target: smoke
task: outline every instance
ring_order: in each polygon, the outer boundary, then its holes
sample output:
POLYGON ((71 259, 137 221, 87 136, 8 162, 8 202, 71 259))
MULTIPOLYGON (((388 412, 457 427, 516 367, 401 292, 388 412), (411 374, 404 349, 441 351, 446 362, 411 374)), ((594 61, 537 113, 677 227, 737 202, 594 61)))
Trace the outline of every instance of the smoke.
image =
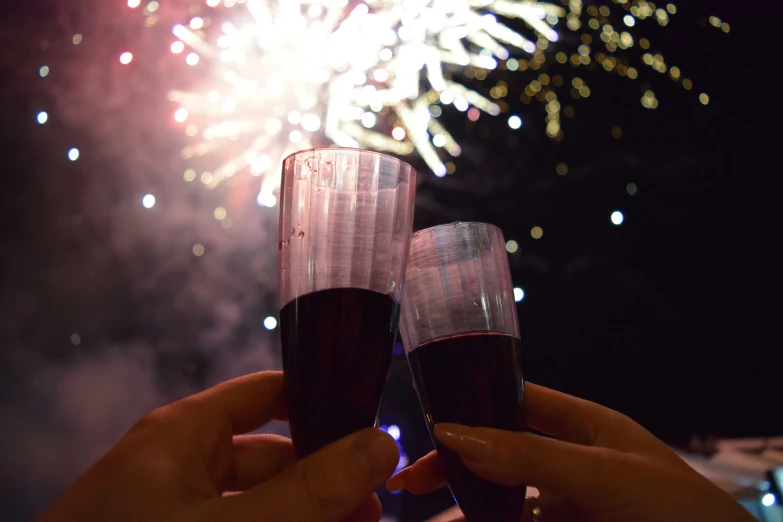
MULTIPOLYGON (((167 81, 188 81, 161 74, 167 66, 162 31, 153 32, 115 3, 95 2, 59 3, 50 21, 36 21, 33 46, 47 49, 42 55, 21 56, 13 69, 31 71, 42 62, 50 65, 50 77, 19 84, 20 91, 33 89, 36 104, 48 104, 50 121, 28 137, 40 154, 23 160, 31 179, 29 190, 16 195, 26 226, 2 248, 9 254, 4 272, 7 280, 0 302, 0 328, 5 346, 0 354, 0 419, 2 423, 3 471, 0 483, 7 520, 31 519, 118 439, 145 412, 229 378, 256 371, 281 367, 277 332, 263 329, 263 318, 277 313, 276 280, 277 208, 261 208, 255 203, 259 179, 236 176, 211 191, 197 181, 187 184, 182 176, 180 129, 175 129, 166 97, 167 81), (71 164, 61 152, 73 146, 80 149, 80 160, 71 164), (131 47, 135 60, 126 68, 116 58, 131 47), (140 199, 149 192, 156 197, 155 207, 144 209, 140 199), (225 208, 226 218, 217 220, 215 208, 225 208), (76 32, 84 36, 79 46, 70 41, 76 32)), ((272 424, 265 431, 285 433, 285 426, 272 424)), ((19 23, 17 38, 33 28, 19 23)))
POLYGON ((73 480, 75 474, 106 451, 129 427, 133 420, 161 401, 161 395, 156 389, 153 376, 151 354, 143 345, 112 348, 100 356, 86 357, 67 365, 41 361, 27 386, 23 390, 25 394, 2 408, 5 427, 13 426, 12 433, 4 433, 4 448, 13 449, 8 455, 2 488, 26 492, 28 499, 44 492, 50 493, 73 480))

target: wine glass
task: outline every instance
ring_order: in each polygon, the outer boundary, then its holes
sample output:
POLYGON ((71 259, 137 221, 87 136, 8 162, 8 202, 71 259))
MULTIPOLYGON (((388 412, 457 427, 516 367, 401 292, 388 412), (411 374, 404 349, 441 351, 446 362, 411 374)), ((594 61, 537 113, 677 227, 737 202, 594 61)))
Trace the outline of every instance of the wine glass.
POLYGON ((375 425, 398 326, 400 298, 411 238, 417 172, 411 166, 391 156, 357 149, 328 148, 297 152, 283 160, 279 230, 279 297, 285 392, 293 442, 299 456, 304 456, 352 432, 375 425))
MULTIPOLYGON (((523 406, 524 386, 520 337, 509 266, 503 234, 496 226, 482 223, 453 223, 419 231, 412 238, 402 306, 401 326, 402 338, 418 395, 430 432, 436 424, 445 422, 515 431, 525 430, 525 419, 523 406)), ((464 466, 456 454, 432 438, 454 497, 469 522, 520 522, 526 493, 525 486, 509 487, 492 483, 475 475, 464 466)))

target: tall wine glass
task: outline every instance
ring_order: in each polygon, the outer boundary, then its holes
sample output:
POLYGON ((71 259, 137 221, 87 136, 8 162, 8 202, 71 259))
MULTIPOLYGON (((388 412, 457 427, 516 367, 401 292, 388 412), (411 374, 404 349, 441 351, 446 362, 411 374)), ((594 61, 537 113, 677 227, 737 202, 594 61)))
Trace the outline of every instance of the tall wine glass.
MULTIPOLYGON (((412 238, 402 307, 401 328, 403 342, 421 405, 431 434, 435 424, 444 422, 517 431, 525 430, 523 402, 524 390, 519 329, 504 238, 498 227, 482 223, 453 223, 419 231, 412 238)), ((489 482, 471 473, 453 452, 434 440, 447 479, 454 497, 469 522, 520 522, 526 491, 525 486, 508 487, 489 482)))
POLYGON ((398 328, 399 304, 411 237, 416 181, 416 172, 411 166, 393 157, 363 150, 330 148, 302 151, 288 157, 283 161, 279 231, 279 300, 285 388, 292 437, 297 453, 304 456, 350 433, 375 424, 398 328))

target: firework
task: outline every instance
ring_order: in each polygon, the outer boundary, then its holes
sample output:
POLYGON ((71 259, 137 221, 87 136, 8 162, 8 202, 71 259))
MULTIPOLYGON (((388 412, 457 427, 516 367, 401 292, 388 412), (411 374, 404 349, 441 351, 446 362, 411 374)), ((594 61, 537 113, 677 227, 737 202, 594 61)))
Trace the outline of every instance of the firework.
MULTIPOLYGON (((181 153, 188 161, 203 157, 219 163, 199 177, 209 187, 243 170, 262 178, 259 203, 274 206, 278 177, 265 175, 288 153, 322 143, 324 139, 339 146, 364 147, 405 155, 417 150, 437 176, 447 174, 437 148, 457 157, 461 148, 429 110, 436 101, 448 102, 466 110, 470 105, 490 114, 500 114, 500 106, 480 94, 444 77, 444 65, 471 66, 489 70, 510 56, 505 46, 532 52, 537 46, 530 39, 500 23, 494 13, 523 20, 537 37, 558 40, 552 25, 566 10, 553 5, 534 2, 493 1, 480 8, 466 1, 435 1, 405 2, 387 0, 347 5, 343 0, 279 1, 248 0, 243 4, 210 0, 188 20, 173 27, 172 53, 183 56, 188 65, 205 69, 204 88, 190 91, 172 91, 168 97, 177 104, 173 117, 193 140, 181 153)), ((195 180, 195 171, 189 169, 185 179, 195 180)))
MULTIPOLYGON (((691 89, 693 83, 675 66, 669 65, 660 53, 650 52, 650 41, 632 35, 632 27, 649 19, 666 26, 677 8, 671 3, 662 8, 644 0, 615 0, 613 5, 583 5, 581 0, 563 0, 563 6, 543 2, 515 0, 372 0, 350 3, 345 0, 206 0, 206 4, 190 6, 189 18, 173 26, 171 51, 202 72, 203 84, 199 89, 171 91, 169 98, 177 104, 174 115, 192 141, 181 153, 185 159, 210 167, 199 178, 210 187, 244 170, 262 179, 258 203, 273 207, 280 177, 272 173, 284 156, 297 150, 330 143, 347 147, 362 147, 404 155, 417 151, 437 177, 447 175, 444 158, 461 154, 459 145, 439 120, 442 105, 452 105, 475 122, 482 112, 495 116, 509 109, 502 99, 510 93, 504 81, 488 88, 489 97, 460 83, 461 74, 483 81, 498 66, 531 77, 519 99, 526 104, 538 99, 546 109, 546 134, 555 141, 563 140, 561 110, 571 117, 574 108, 561 105, 562 89, 574 99, 590 97, 590 88, 578 74, 579 68, 602 70, 634 81, 646 66, 691 89), (556 63, 573 66, 571 77, 546 74, 545 70, 556 63)), ((660 101, 649 88, 640 99, 643 107, 654 110, 660 101)), ((519 116, 510 115, 508 123, 513 130, 523 125, 519 116)), ((709 23, 728 32, 728 25, 712 16, 709 23)), ((186 181, 197 179, 191 168, 185 174, 186 181)), ((710 98, 703 92, 699 98, 705 105, 710 98)))

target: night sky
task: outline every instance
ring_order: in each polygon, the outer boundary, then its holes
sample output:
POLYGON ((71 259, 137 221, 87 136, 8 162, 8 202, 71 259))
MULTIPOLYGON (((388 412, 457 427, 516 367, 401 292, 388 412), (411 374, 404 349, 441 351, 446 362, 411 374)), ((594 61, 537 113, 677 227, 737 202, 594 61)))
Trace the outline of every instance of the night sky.
MULTIPOLYGON (((628 414, 670 444, 686 445, 692 435, 742 436, 783 435, 779 385, 782 371, 780 323, 780 199, 779 86, 771 12, 739 3, 698 1, 677 5, 679 12, 667 28, 651 27, 646 35, 695 82, 690 92, 660 74, 651 78, 660 106, 653 111, 641 107, 642 86, 599 71, 583 73, 591 88, 591 98, 573 101, 577 114, 563 123, 565 138, 558 143, 545 137, 543 108, 519 100, 522 72, 495 71, 488 80, 508 82, 510 112, 522 116, 523 128, 511 132, 504 116, 468 122, 463 113, 444 111, 443 121, 464 148, 453 175, 436 179, 416 155, 408 158, 421 173, 414 229, 457 220, 492 221, 520 246, 510 257, 514 282, 526 292, 518 306, 527 379, 602 403, 628 414), (708 24, 707 17, 716 14, 732 24, 728 35, 708 24), (615 209, 625 216, 619 227, 609 221, 615 209), (698 102, 701 91, 710 93, 708 106, 698 102), (534 226, 544 229, 540 240, 530 236, 534 226)), ((117 28, 131 23, 82 8, 40 0, 6 6, 0 24, 0 386, 3 460, 0 498, 14 521, 33 516, 148 409, 238 374, 280 366, 278 331, 263 328, 263 317, 276 315, 276 208, 257 207, 251 183, 207 189, 181 183, 180 138, 159 119, 169 108, 154 66, 124 80, 101 63, 124 47, 148 47, 117 28), (236 215, 231 228, 219 226, 208 210, 222 204, 236 215), (63 42, 80 30, 85 36, 77 59, 63 42), (140 200, 145 193, 156 193, 156 207, 145 210, 140 200), (37 72, 45 62, 53 68, 49 85, 37 72), (67 161, 70 147, 80 148, 79 161, 67 161), (41 109, 50 115, 45 126, 35 121, 41 109), (193 255, 193 244, 204 245, 204 256, 193 255)), ((400 425, 404 450, 414 459, 431 449, 403 356, 396 356, 384 401, 381 422, 400 425)), ((449 502, 443 494, 424 500, 394 497, 413 521, 412 511, 435 512, 449 502)), ((555 64, 547 71, 552 75, 571 66, 555 64)))

